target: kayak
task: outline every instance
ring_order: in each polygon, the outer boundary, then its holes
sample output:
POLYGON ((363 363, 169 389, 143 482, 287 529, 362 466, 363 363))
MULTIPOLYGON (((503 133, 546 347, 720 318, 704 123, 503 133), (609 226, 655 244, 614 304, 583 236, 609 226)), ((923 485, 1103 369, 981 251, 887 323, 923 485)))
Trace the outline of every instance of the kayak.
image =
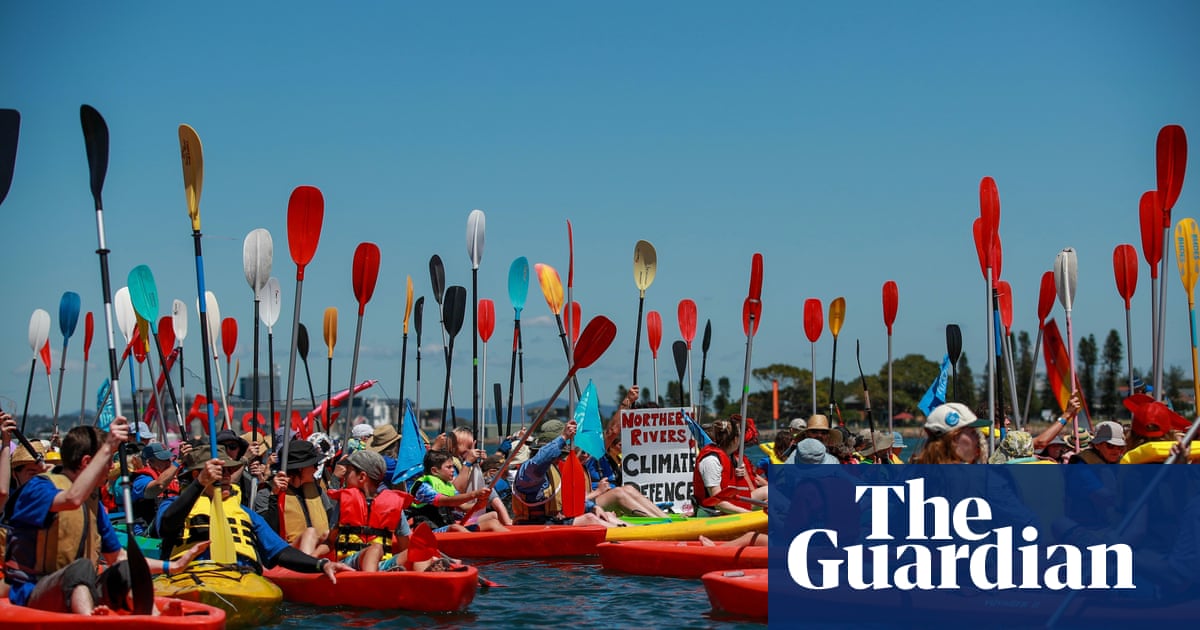
MULTIPOLYGON (((160 558, 161 548, 161 539, 135 535, 135 539, 140 549, 145 557, 151 559, 156 559, 160 558)), ((114 528, 118 533, 123 546, 124 546, 127 539, 127 530, 124 521, 120 520, 121 514, 110 515, 110 519, 114 528)))
POLYGON ((268 570, 264 575, 282 589, 284 600, 318 606, 348 606, 377 609, 428 612, 455 612, 464 610, 471 604, 478 590, 478 569, 469 566, 460 571, 430 572, 342 572, 337 575, 337 583, 333 584, 322 574, 302 574, 279 567, 268 570))
POLYGON ((766 620, 768 615, 768 568, 727 571, 716 571, 704 574, 701 578, 714 612, 740 617, 766 620))
POLYGON ((679 514, 669 514, 665 517, 643 516, 620 516, 621 521, 634 525, 640 525, 659 524, 677 522, 688 520, 689 517, 679 514))
POLYGON ((77 630, 80 626, 97 627, 126 628, 133 623, 140 630, 152 630, 160 628, 196 630, 217 630, 225 628, 226 613, 219 608, 200 603, 160 597, 155 597, 155 604, 161 614, 157 616, 133 616, 124 612, 101 616, 84 616, 73 614, 49 612, 11 604, 7 597, 0 597, 0 627, 10 628, 17 627, 30 630, 77 630))
POLYGON ((747 532, 755 531, 765 533, 768 523, 766 511, 754 511, 752 512, 712 517, 695 517, 682 521, 667 523, 606 529, 606 541, 657 540, 670 540, 683 541, 696 540, 702 535, 714 540, 731 540, 747 532))
POLYGON ((695 579, 714 571, 767 567, 768 550, 766 546, 721 545, 707 546, 697 541, 688 542, 666 541, 629 541, 625 542, 606 542, 597 546, 603 568, 607 570, 636 575, 695 579))
MULTIPOLYGON (((1118 463, 1127 464, 1148 464, 1165 462, 1170 453, 1170 449, 1177 442, 1171 441, 1151 441, 1143 444, 1125 453, 1118 463)), ((1190 445, 1188 456, 1190 463, 1200 462, 1200 441, 1193 441, 1190 445)))
POLYGON ((223 609, 227 613, 226 622, 229 628, 259 626, 275 619, 283 597, 280 588, 262 576, 252 572, 244 572, 239 568, 220 565, 210 562, 199 562, 191 564, 186 570, 169 576, 159 575, 153 579, 156 595, 203 603, 223 609))
MULTIPOLYGON (((581 527, 561 525, 515 525, 502 532, 444 532, 435 534, 439 551, 456 558, 470 558, 485 557, 511 559, 551 558, 596 555, 596 546, 605 540, 606 528, 598 526, 581 527)), ((636 529, 630 527, 613 529, 636 529)))

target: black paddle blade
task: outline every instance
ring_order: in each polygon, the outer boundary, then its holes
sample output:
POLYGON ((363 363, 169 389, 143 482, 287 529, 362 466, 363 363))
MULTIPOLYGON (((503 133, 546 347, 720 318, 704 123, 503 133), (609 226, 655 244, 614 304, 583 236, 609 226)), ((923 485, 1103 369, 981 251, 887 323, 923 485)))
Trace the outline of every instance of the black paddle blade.
POLYGON ((98 208, 100 205, 101 193, 107 169, 109 152, 109 135, 107 126, 103 118, 98 111, 89 105, 81 105, 80 113, 86 151, 89 167, 91 192, 98 208))
POLYGON ((676 340, 672 346, 672 350, 680 384, 680 389, 682 393, 682 385, 687 366, 687 343, 681 340, 676 340))
POLYGON ((496 417, 496 422, 498 430, 498 434, 502 433, 503 419, 502 397, 503 393, 502 386, 500 383, 494 383, 494 388, 493 392, 494 396, 494 406, 496 417))
POLYGON ((442 307, 443 323, 450 339, 454 339, 461 329, 465 315, 467 294, 465 287, 455 285, 446 289, 442 307))
POLYGON ((947 353, 952 365, 956 365, 962 350, 962 340, 960 327, 956 324, 949 324, 946 328, 947 353))
POLYGON ((297 332, 297 350, 301 359, 306 362, 309 351, 309 338, 307 330, 304 324, 300 323, 297 332))
POLYGON ((429 267, 433 294, 440 307, 443 304, 443 296, 445 292, 445 275, 443 263, 439 256, 435 254, 431 258, 429 262, 429 267))
POLYGON ((4 201, 10 188, 14 172, 19 133, 20 115, 16 109, 0 109, 0 204, 4 201))
POLYGON ((424 300, 424 296, 418 298, 414 304, 413 315, 413 323, 415 330, 418 348, 419 349, 422 330, 422 319, 424 300))
POLYGON ((707 353, 710 349, 712 330, 711 321, 709 318, 706 322, 702 340, 702 352, 707 353))
POLYGON ((134 613, 138 615, 151 615, 154 604, 154 589, 149 567, 139 546, 131 528, 127 538, 127 563, 129 567, 134 613))

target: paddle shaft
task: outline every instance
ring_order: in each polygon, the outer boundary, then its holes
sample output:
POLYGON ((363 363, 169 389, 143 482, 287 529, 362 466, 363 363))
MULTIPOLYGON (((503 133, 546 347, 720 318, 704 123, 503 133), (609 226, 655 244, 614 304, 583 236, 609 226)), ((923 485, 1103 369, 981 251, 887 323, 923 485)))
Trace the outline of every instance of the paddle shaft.
POLYGON ((332 355, 327 358, 327 380, 326 403, 323 413, 324 419, 324 428, 328 429, 331 423, 330 416, 332 409, 332 355))
MULTIPOLYGON (((1032 399, 1032 395, 1036 378, 1037 363, 1043 338, 1043 332, 1044 322, 1039 322, 1039 325, 1034 350, 1031 375, 1027 390, 1024 406, 1022 408, 1024 412, 1022 416, 1022 426, 1027 426, 1032 399)), ((1127 312, 1127 337, 1129 330, 1128 310, 1127 312)), ((1131 354, 1129 358, 1132 367, 1132 358, 1131 354)), ((1132 386, 1130 391, 1132 392, 1132 386)))
MULTIPOLYGON (((268 367, 268 425, 273 446, 278 447, 278 444, 274 442, 275 438, 276 425, 275 418, 275 404, 276 396, 275 387, 273 353, 273 326, 268 326, 268 367)), ((264 454, 264 463, 268 455, 264 454)))
POLYGON ((405 397, 406 367, 407 357, 408 333, 404 331, 402 339, 402 350, 401 373, 399 393, 399 400, 401 408, 403 408, 405 397))
MULTIPOLYGON (((640 341, 642 330, 642 322, 644 311, 644 302, 645 290, 640 290, 635 340, 635 346, 633 368, 633 376, 632 385, 638 385, 638 363, 640 347, 640 341)), ((657 397, 657 390, 655 394, 657 397)))
POLYGON ((1196 376, 1200 371, 1200 358, 1198 354, 1196 332, 1194 294, 1192 289, 1189 289, 1188 299, 1189 303, 1189 318, 1191 349, 1195 400, 1200 400, 1200 380, 1197 380, 1196 376))
POLYGON ((224 378, 221 373, 219 364, 220 358, 220 352, 216 345, 216 339, 211 339, 212 362, 216 368, 216 372, 220 396, 224 411, 224 429, 231 429, 232 423, 231 412, 228 403, 224 378))
MULTIPOLYGON (((568 367, 572 360, 570 344, 567 338, 562 317, 560 314, 556 313, 555 317, 559 332, 559 336, 562 344, 565 356, 568 362, 568 367)), ((577 377, 572 376, 572 381, 576 398, 581 398, 582 392, 578 382, 577 377)))
POLYGON ((511 358, 509 387, 508 391, 506 428, 501 430, 502 438, 511 433, 511 424, 513 409, 513 398, 516 385, 516 380, 517 358, 520 329, 519 322, 519 310, 514 323, 513 341, 511 358))
POLYGON ((53 409, 53 423, 56 433, 57 429, 61 400, 62 386, 65 374, 65 367, 68 343, 68 339, 64 337, 64 343, 61 351, 59 377, 54 398, 55 402, 53 409))
POLYGON ((1018 403, 1017 396, 1017 385, 1015 375, 1015 369, 1013 351, 1011 337, 1007 334, 1004 335, 1004 351, 1008 375, 1011 405, 1012 405, 1012 417, 1018 422, 1017 429, 1022 428, 1020 422, 1022 417, 1020 409, 1017 407, 1018 403))
MULTIPOLYGON (((833 335, 833 345, 832 360, 831 375, 829 391, 829 413, 831 420, 835 420, 835 395, 836 373, 837 350, 838 334, 833 335)), ((747 372, 749 368, 749 363, 747 363, 747 372)))
MULTIPOLYGON (((986 282, 987 323, 986 328, 988 362, 987 366, 988 372, 987 376, 988 392, 988 409, 993 415, 993 426, 1002 423, 997 418, 995 413, 996 405, 996 388, 995 384, 996 374, 995 356, 996 352, 995 343, 995 304, 993 299, 994 291, 992 279, 992 268, 990 261, 985 270, 986 282)), ((995 431, 989 431, 989 453, 995 452, 995 431)))
POLYGON ((478 308, 479 304, 478 295, 478 266, 472 266, 472 288, 471 293, 473 306, 471 310, 472 366, 472 413, 474 436, 477 442, 482 442, 481 437, 484 425, 480 413, 480 392, 479 383, 480 379, 479 366, 478 308))
MULTIPOLYGON (((183 422, 184 418, 178 398, 176 396, 166 356, 161 346, 157 341, 157 334, 155 334, 156 339, 150 344, 155 346, 163 372, 167 390, 175 410, 176 416, 181 438, 183 438, 185 433, 183 422)), ((151 366, 151 378, 155 384, 156 392, 161 400, 161 394, 158 389, 156 377, 151 366)), ((162 412, 162 408, 160 403, 159 411, 165 431, 165 416, 161 416, 162 412)))
POLYGON ((893 408, 893 365, 892 342, 892 336, 889 332, 887 336, 888 370, 888 429, 889 433, 894 433, 893 408))
MULTIPOLYGON (((1154 387, 1154 395, 1156 400, 1161 402, 1163 398, 1163 385, 1165 361, 1165 344, 1166 310, 1167 295, 1166 286, 1169 265, 1166 264, 1166 255, 1161 258, 1161 264, 1158 312, 1158 325, 1156 342, 1156 353, 1154 387)), ((1163 228, 1163 245, 1172 242, 1171 238, 1169 220, 1168 225, 1163 228)), ((1068 318, 1068 337, 1070 337, 1070 322, 1068 318)), ((1074 370, 1073 353, 1072 348, 1072 370, 1074 370)))
POLYGON ((85 358, 82 374, 81 396, 80 413, 77 426, 82 426, 84 421, 87 398, 87 380, 88 362, 85 358))
POLYGON ((342 419, 342 434, 344 440, 350 436, 352 417, 354 414, 353 407, 355 391, 357 365, 360 347, 362 324, 364 315, 360 314, 357 319, 354 348, 351 369, 351 380, 349 386, 348 406, 342 419))
MULTIPOLYGON (((193 234, 200 326, 202 348, 206 354, 213 348, 210 341, 205 281, 202 253, 201 234, 199 230, 193 230, 193 234)), ((213 405, 211 364, 206 355, 203 367, 206 401, 206 409, 209 432, 210 453, 215 457, 217 452, 216 436, 217 432, 215 415, 213 405)))
POLYGON ((420 336, 418 333, 415 353, 416 367, 415 386, 416 390, 415 401, 415 414, 419 421, 421 414, 421 371, 420 369, 421 365, 420 336))
POLYGON ((752 347, 755 328, 755 318, 752 310, 749 318, 749 322, 746 347, 743 382, 742 394, 740 407, 741 419, 738 436, 739 440, 738 459, 736 460, 739 464, 743 461, 745 444, 744 441, 748 403, 750 370, 751 365, 752 347))
POLYGON ((705 400, 705 389, 704 385, 706 368, 707 351, 702 351, 702 362, 700 378, 700 382, 701 386, 700 391, 700 403, 697 409, 697 421, 702 423, 706 405, 705 400))
POLYGON ((811 348, 811 372, 812 376, 810 380, 812 384, 812 414, 814 417, 817 413, 817 393, 815 373, 815 342, 810 344, 811 348))
POLYGON ((26 423, 30 400, 33 382, 37 365, 38 357, 37 359, 36 353, 31 363, 31 365, 22 415, 22 419, 20 429, 23 434, 26 428, 26 423))
POLYGON ((289 354, 289 368, 288 379, 282 424, 285 428, 283 435, 283 446, 280 459, 281 470, 287 471, 290 438, 291 416, 293 402, 296 360, 298 352, 297 348, 302 297, 303 282, 302 271, 297 274, 296 293, 292 325, 292 333, 289 354))

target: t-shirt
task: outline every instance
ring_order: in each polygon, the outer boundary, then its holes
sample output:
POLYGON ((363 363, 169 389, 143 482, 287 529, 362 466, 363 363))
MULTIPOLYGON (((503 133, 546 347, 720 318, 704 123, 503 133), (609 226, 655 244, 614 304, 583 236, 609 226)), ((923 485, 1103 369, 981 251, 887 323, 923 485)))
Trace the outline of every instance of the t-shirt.
POLYGON ((705 488, 714 487, 721 488, 723 467, 719 458, 715 456, 701 458, 698 466, 701 478, 705 488))

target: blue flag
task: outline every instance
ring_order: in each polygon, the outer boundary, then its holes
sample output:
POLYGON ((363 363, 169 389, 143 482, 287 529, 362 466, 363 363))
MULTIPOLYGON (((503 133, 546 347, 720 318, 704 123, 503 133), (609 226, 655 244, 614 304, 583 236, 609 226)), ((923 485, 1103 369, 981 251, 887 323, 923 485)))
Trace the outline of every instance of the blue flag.
POLYGON ((407 398, 403 403, 404 411, 401 426, 401 439, 396 468, 392 478, 392 485, 396 486, 400 483, 421 473, 426 449, 415 414, 407 398))
POLYGON ((702 448, 712 442, 712 440, 694 419, 685 413, 684 418, 693 437, 696 441, 698 448, 702 448))
POLYGON ((110 384, 109 379, 105 379, 98 390, 97 395, 97 405, 99 409, 97 427, 103 431, 107 431, 109 426, 116 416, 114 403, 111 396, 109 396, 110 384))
POLYGON ((919 409, 926 415, 930 414, 933 409, 946 402, 947 381, 951 370, 951 363, 948 355, 944 355, 939 374, 922 398, 918 405, 919 409))
POLYGON ((597 459, 603 457, 605 453, 602 424, 597 400, 598 396, 593 382, 589 380, 587 387, 583 390, 582 395, 576 407, 573 417, 578 427, 575 439, 575 444, 592 457, 597 459))

